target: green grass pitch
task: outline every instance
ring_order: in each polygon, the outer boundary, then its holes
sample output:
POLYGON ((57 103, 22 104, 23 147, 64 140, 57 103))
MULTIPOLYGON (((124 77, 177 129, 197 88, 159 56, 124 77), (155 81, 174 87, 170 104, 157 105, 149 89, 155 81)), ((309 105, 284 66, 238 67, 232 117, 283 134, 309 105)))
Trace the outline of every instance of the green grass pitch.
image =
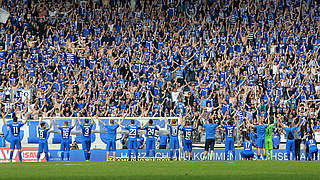
POLYGON ((60 162, 38 163, 5 163, 0 164, 0 179, 11 180, 27 180, 32 179, 47 180, 56 180, 60 179, 71 180, 87 180, 92 179, 115 180, 119 180, 123 179, 128 180, 159 180, 182 179, 198 180, 203 179, 210 179, 214 180, 219 179, 252 179, 256 180, 261 179, 278 180, 289 179, 287 180, 301 179, 305 180, 310 179, 319 180, 320 176, 319 172, 320 168, 320 162, 275 161, 234 161, 230 162, 224 161, 160 161, 156 162, 148 161, 141 161, 135 162, 60 162))

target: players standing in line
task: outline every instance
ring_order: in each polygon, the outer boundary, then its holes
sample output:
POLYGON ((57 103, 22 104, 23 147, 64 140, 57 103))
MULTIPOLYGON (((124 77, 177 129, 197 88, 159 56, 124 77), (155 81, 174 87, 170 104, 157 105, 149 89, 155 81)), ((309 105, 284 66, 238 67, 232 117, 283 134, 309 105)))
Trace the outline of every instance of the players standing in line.
POLYGON ((61 126, 57 125, 56 120, 56 118, 54 118, 54 122, 56 127, 61 131, 61 145, 60 149, 61 153, 61 158, 62 162, 64 159, 64 152, 66 152, 67 157, 67 161, 71 160, 70 159, 70 142, 69 140, 71 131, 76 125, 77 120, 74 120, 74 124, 73 126, 69 126, 68 123, 68 121, 64 121, 64 126, 61 126))
POLYGON ((268 127, 266 128, 265 145, 266 152, 267 158, 267 160, 273 160, 273 144, 272 140, 273 130, 276 124, 276 118, 274 114, 274 120, 273 124, 270 124, 270 118, 268 118, 268 127))
POLYGON ((204 127, 206 136, 205 144, 205 148, 204 153, 203 160, 206 160, 209 149, 210 147, 210 160, 213 160, 214 149, 215 143, 215 139, 216 129, 219 125, 218 124, 214 124, 212 119, 207 120, 209 121, 205 121, 204 125, 203 123, 203 129, 204 127))
MULTIPOLYGON (((265 145, 265 141, 266 127, 267 129, 268 125, 264 124, 264 116, 262 115, 260 119, 258 117, 258 125, 254 125, 247 121, 249 125, 249 126, 254 127, 257 131, 257 140, 256 144, 257 146, 257 150, 258 160, 262 160, 266 158, 265 145), (261 150, 263 153, 263 155, 261 155, 261 150)), ((269 116, 268 117, 269 119, 269 116)))
POLYGON ((310 133, 308 133, 308 140, 306 140, 305 151, 308 146, 309 150, 309 154, 308 157, 307 157, 309 161, 314 160, 318 160, 318 152, 317 143, 315 139, 314 139, 312 134, 310 133))
POLYGON ((113 119, 109 120, 109 124, 107 125, 103 122, 100 120, 98 116, 96 117, 99 121, 107 130, 107 136, 106 157, 106 161, 109 161, 110 152, 113 152, 113 161, 117 160, 116 159, 116 140, 117 130, 119 126, 120 125, 121 125, 124 120, 126 116, 125 114, 120 122, 112 120, 113 119))
POLYGON ((242 147, 243 145, 243 151, 241 151, 241 155, 244 161, 245 160, 253 160, 254 154, 252 148, 252 142, 248 140, 250 139, 248 137, 244 137, 244 141, 241 144, 242 147))
POLYGON ((134 150, 135 150, 136 160, 138 160, 138 148, 137 141, 139 128, 140 129, 142 128, 138 125, 135 125, 135 120, 131 120, 131 124, 127 126, 123 126, 120 124, 118 125, 122 128, 124 128, 129 131, 128 136, 128 151, 129 161, 131 161, 131 151, 134 150))
POLYGON ((141 129, 142 130, 146 130, 146 152, 147 160, 149 160, 150 156, 150 149, 152 152, 152 156, 154 161, 155 159, 155 131, 160 129, 159 126, 158 127, 155 123, 154 124, 152 119, 150 119, 149 122, 144 125, 141 129))
POLYGON ((20 131, 21 127, 27 123, 28 119, 28 118, 30 114, 28 114, 25 122, 23 123, 20 121, 17 120, 19 119, 15 116, 13 116, 13 122, 7 123, 5 117, 6 119, 7 114, 2 114, 3 121, 5 125, 7 125, 10 129, 11 136, 10 149, 10 162, 12 162, 13 154, 13 152, 15 148, 18 149, 19 159, 21 163, 22 161, 21 146, 20 131))
POLYGON ((37 157, 37 161, 40 162, 40 157, 41 153, 45 152, 45 156, 48 163, 49 159, 48 148, 48 143, 47 141, 49 137, 49 133, 48 132, 52 127, 52 119, 50 119, 50 125, 48 129, 45 122, 41 122, 43 121, 43 118, 41 118, 39 122, 38 129, 39 144, 37 157))
POLYGON ((85 120, 84 124, 81 124, 79 113, 78 114, 78 122, 81 128, 82 132, 82 148, 84 152, 84 156, 86 161, 90 161, 91 151, 91 136, 94 120, 93 122, 93 118, 91 118, 91 122, 89 124, 89 119, 85 119, 85 120))
POLYGON ((231 160, 229 154, 230 150, 232 154, 233 155, 232 159, 234 160, 235 159, 235 155, 234 138, 234 131, 236 127, 235 124, 234 126, 232 120, 229 120, 227 124, 228 124, 227 126, 225 125, 222 127, 225 128, 225 160, 231 160))
MULTIPOLYGON (((279 120, 278 122, 283 129, 285 132, 286 130, 286 136, 287 140, 286 144, 286 148, 288 159, 289 160, 291 159, 290 154, 291 151, 292 153, 292 160, 295 160, 295 140, 294 135, 296 131, 296 128, 300 125, 300 121, 295 127, 294 125, 294 121, 291 123, 288 122, 288 127, 284 127, 284 126, 279 120)), ((304 123, 304 120, 303 121, 304 123)))
POLYGON ((180 129, 183 131, 183 145, 185 153, 185 160, 192 160, 192 134, 196 127, 194 128, 190 121, 186 121, 184 127, 180 129))
POLYGON ((176 120, 177 119, 172 119, 171 122, 171 124, 168 124, 168 121, 165 115, 165 123, 168 128, 169 126, 170 132, 170 139, 169 144, 170 156, 170 160, 174 160, 173 159, 174 150, 176 153, 176 159, 179 160, 179 140, 178 138, 180 126, 176 120))

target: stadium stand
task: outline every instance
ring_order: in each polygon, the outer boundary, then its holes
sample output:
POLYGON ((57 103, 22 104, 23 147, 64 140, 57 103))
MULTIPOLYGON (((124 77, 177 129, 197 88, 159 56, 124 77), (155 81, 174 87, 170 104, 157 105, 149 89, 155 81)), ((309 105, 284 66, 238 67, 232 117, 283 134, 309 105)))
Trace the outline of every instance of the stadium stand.
MULTIPOLYGON (((272 122, 278 119, 285 124, 302 122, 300 134, 295 137, 303 140, 305 134, 320 131, 319 115, 320 81, 319 64, 320 60, 319 51, 320 39, 319 0, 268 0, 264 1, 254 0, 177 0, 134 0, 88 1, 70 0, 66 1, 58 0, 9 0, 1 2, 1 7, 10 13, 8 21, 0 26, 0 78, 1 112, 8 112, 7 118, 12 118, 14 114, 21 118, 28 112, 32 112, 31 118, 36 119, 40 117, 69 117, 84 116, 119 117, 127 113, 131 117, 164 117, 165 114, 172 117, 183 116, 197 126, 194 138, 195 142, 203 141, 204 133, 202 126, 205 120, 212 119, 223 123, 231 120, 237 122, 236 141, 248 136, 255 141, 255 131, 248 126, 246 119, 252 124, 256 124, 262 116, 272 122), (30 90, 30 96, 23 97, 15 92, 21 90, 30 90)), ((224 142, 224 131, 219 129, 217 133, 217 142, 224 142)), ((274 131, 276 137, 282 133, 281 127, 277 124, 274 131)))

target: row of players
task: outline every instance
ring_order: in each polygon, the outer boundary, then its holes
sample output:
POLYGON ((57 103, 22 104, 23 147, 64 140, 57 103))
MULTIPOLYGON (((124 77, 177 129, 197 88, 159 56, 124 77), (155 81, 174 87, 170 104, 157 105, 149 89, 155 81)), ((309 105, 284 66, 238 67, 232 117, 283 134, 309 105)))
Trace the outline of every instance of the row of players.
MULTIPOLYGON (((104 125, 107 131, 107 148, 106 159, 109 160, 110 152, 113 152, 113 158, 115 161, 116 155, 116 137, 117 129, 120 127, 128 130, 128 150, 129 160, 131 160, 131 151, 135 151, 136 158, 138 158, 138 150, 137 141, 139 130, 146 130, 146 142, 147 158, 150 159, 150 151, 154 160, 155 156, 155 134, 160 128, 151 120, 142 126, 136 125, 135 120, 131 120, 130 125, 124 127, 122 124, 126 116, 124 116, 120 122, 112 120, 111 119, 107 125, 97 117, 96 117, 102 125, 104 125)), ((69 141, 71 130, 75 127, 77 122, 79 123, 82 130, 82 147, 84 151, 85 160, 89 162, 91 153, 91 136, 93 124, 93 118, 91 118, 91 123, 87 118, 82 124, 79 117, 71 127, 66 120, 63 126, 57 125, 55 117, 53 121, 57 128, 61 131, 61 160, 64 160, 65 152, 68 162, 70 159, 70 141, 69 141)), ((210 148, 210 160, 212 160, 215 143, 216 128, 225 128, 225 160, 230 160, 235 158, 234 133, 237 124, 233 125, 231 120, 227 121, 227 125, 214 124, 210 118, 203 126, 205 130, 206 136, 204 155, 203 160, 207 159, 208 152, 210 148), (232 158, 229 156, 231 151, 232 155, 232 158)), ((173 160, 174 152, 175 152, 177 161, 179 158, 179 131, 183 131, 183 146, 185 153, 185 160, 192 160, 192 132, 197 128, 192 126, 190 121, 183 121, 184 118, 181 118, 181 126, 174 118, 169 125, 166 117, 165 120, 165 124, 170 130, 170 139, 169 143, 170 155, 170 159, 173 160)), ((253 125, 248 121, 249 125, 257 129, 257 141, 258 159, 265 159, 272 160, 273 155, 272 134, 276 121, 271 125, 269 116, 267 119, 268 124, 262 124, 263 120, 260 120, 258 125, 253 125), (261 151, 263 151, 263 155, 261 155, 261 151)), ((10 144, 10 160, 12 163, 13 151, 16 148, 19 152, 19 158, 22 162, 21 150, 20 128, 27 123, 28 119, 24 122, 18 121, 17 117, 13 117, 13 121, 11 123, 7 123, 5 117, 7 116, 3 114, 3 123, 9 127, 12 136, 10 144)), ((39 148, 37 158, 39 160, 41 153, 45 153, 47 161, 49 161, 48 146, 48 142, 47 142, 49 135, 48 131, 52 128, 52 119, 49 127, 48 128, 41 118, 39 122, 38 134, 39 138, 39 148)), ((285 127, 281 122, 277 121, 283 128, 286 132, 287 140, 287 150, 289 159, 290 161, 290 151, 293 151, 293 158, 294 156, 294 145, 292 149, 292 145, 295 142, 291 140, 295 130, 304 120, 295 126, 289 124, 289 127, 285 127)), ((241 144, 244 148, 240 155, 246 160, 252 160, 254 155, 252 148, 252 142, 245 136, 244 140, 241 144)), ((317 143, 310 133, 306 142, 306 147, 309 147, 309 153, 308 160, 317 159, 317 143)))

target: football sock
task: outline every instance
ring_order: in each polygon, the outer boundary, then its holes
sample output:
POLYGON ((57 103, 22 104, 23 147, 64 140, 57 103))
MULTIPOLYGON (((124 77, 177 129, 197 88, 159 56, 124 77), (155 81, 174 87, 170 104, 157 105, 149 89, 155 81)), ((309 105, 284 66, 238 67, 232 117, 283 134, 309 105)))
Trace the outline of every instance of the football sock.
POLYGON ((136 160, 138 160, 138 150, 135 150, 136 160))
POLYGON ((84 154, 85 160, 88 160, 88 152, 86 151, 84 151, 84 154))
POLYGON ((146 153, 146 157, 149 158, 150 156, 150 150, 147 150, 146 153))
POLYGON ((13 155, 13 151, 11 151, 10 154, 10 161, 12 162, 13 155))
POLYGON ((49 155, 47 151, 45 154, 45 156, 48 163, 49 160, 49 155))
POLYGON ((21 163, 22 161, 22 154, 20 150, 19 153, 18 152, 19 155, 19 159, 21 163))
POLYGON ((170 159, 173 159, 173 150, 170 150, 170 159))
POLYGON ((210 160, 213 160, 213 154, 215 153, 211 152, 210 155, 210 160))
POLYGON ((154 159, 155 157, 155 150, 152 150, 152 155, 154 159))
POLYGON ((176 157, 178 161, 179 159, 179 152, 180 151, 176 150, 176 157))
POLYGON ((130 159, 131 161, 131 150, 128 150, 129 161, 130 159))

